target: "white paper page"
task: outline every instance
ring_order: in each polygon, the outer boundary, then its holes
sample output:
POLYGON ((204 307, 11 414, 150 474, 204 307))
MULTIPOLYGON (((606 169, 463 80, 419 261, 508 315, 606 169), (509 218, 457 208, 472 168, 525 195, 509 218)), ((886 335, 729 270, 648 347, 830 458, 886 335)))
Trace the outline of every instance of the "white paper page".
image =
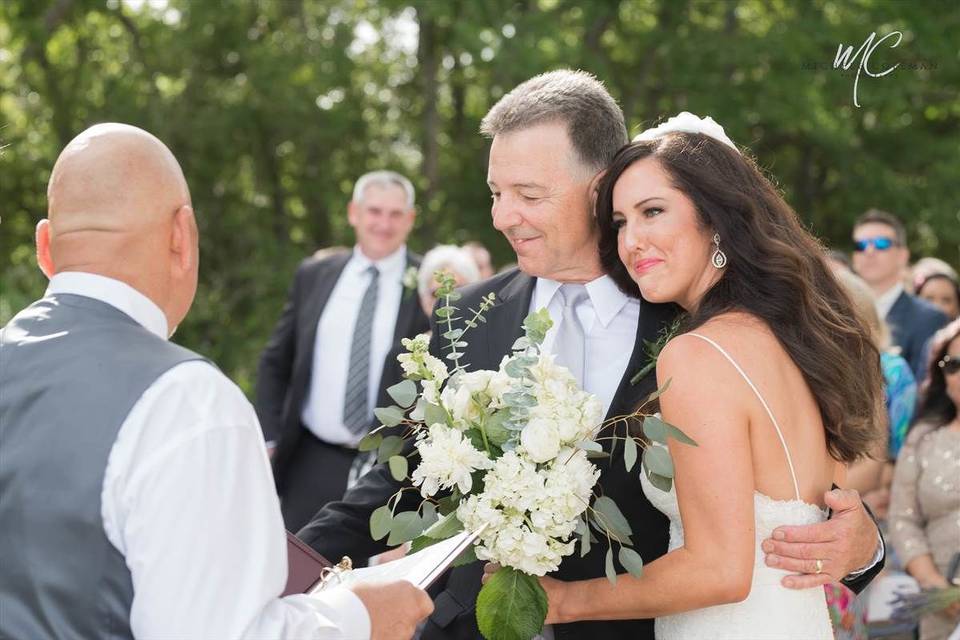
POLYGON ((377 582, 403 579, 423 588, 450 565, 470 546, 477 537, 477 534, 465 531, 448 539, 439 542, 418 552, 390 562, 370 567, 354 569, 341 574, 339 582, 334 578, 316 589, 321 589, 325 586, 333 586, 337 585, 348 586, 363 582, 377 582))

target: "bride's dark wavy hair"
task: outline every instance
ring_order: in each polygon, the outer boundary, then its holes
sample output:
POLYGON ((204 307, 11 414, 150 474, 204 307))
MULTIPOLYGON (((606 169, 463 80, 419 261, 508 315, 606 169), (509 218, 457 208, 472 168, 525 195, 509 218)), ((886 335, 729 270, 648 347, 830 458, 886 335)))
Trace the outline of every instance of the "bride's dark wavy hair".
POLYGON ((640 298, 640 291, 618 256, 618 232, 612 221, 614 186, 627 168, 645 158, 655 158, 670 177, 673 185, 694 203, 701 227, 718 234, 728 262, 721 276, 686 319, 682 331, 693 330, 717 315, 737 310, 753 314, 765 322, 800 369, 819 406, 832 458, 849 463, 871 452, 885 424, 880 356, 869 331, 824 260, 825 249, 801 224, 797 216, 751 158, 703 134, 673 133, 654 140, 634 142, 620 149, 598 186, 597 210, 600 256, 604 268, 626 294, 640 298))

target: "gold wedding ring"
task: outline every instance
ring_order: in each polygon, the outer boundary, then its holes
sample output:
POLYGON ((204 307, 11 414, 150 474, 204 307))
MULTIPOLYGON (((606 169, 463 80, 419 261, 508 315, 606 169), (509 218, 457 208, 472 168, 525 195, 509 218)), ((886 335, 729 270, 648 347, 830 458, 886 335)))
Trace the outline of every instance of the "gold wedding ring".
POLYGON ((823 567, 823 561, 820 559, 816 559, 815 563, 815 567, 816 567, 815 573, 818 574, 822 573, 823 567))

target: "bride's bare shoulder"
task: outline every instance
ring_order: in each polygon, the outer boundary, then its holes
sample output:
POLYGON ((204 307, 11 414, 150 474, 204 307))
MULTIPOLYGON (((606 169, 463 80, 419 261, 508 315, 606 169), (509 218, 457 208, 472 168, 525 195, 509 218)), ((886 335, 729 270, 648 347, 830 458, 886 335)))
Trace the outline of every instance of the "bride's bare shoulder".
POLYGON ((743 312, 728 312, 715 317, 693 330, 674 337, 664 347, 660 353, 657 363, 658 381, 662 383, 666 378, 675 376, 682 371, 685 377, 706 380, 722 385, 726 375, 716 376, 727 373, 730 365, 718 351, 715 345, 719 346, 736 360, 749 353, 778 349, 777 340, 765 322, 753 315, 743 312), (690 334, 697 334, 710 340, 713 344, 690 334))

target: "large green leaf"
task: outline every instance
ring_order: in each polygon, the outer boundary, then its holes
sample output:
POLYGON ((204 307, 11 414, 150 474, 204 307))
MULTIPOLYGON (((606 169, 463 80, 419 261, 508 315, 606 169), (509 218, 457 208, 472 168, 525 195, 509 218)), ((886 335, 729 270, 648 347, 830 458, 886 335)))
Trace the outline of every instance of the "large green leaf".
POLYGON ((440 540, 450 538, 463 530, 463 525, 456 516, 454 511, 439 519, 439 520, 424 531, 424 535, 436 540, 440 540))
POLYGON ((424 423, 429 426, 435 424, 447 424, 447 413, 442 407, 428 402, 424 407, 424 423))
POLYGON ((537 578, 510 568, 503 567, 493 575, 481 589, 476 602, 476 616, 480 631, 487 640, 529 640, 542 631, 548 608, 547 596, 537 578))
POLYGON ((416 384, 411 380, 402 380, 402 381, 387 388, 387 393, 401 408, 408 408, 412 406, 416 400, 418 395, 416 384))
POLYGON ((500 447, 510 439, 512 432, 506 428, 505 423, 510 418, 510 412, 507 410, 500 410, 490 416, 484 425, 484 430, 489 442, 500 447))
POLYGON ((370 525, 371 537, 375 540, 379 540, 388 535, 392 527, 393 521, 393 517, 391 509, 386 504, 375 510, 371 515, 370 520, 370 525))
POLYGON ((599 522, 601 526, 606 528, 618 538, 621 540, 627 540, 632 534, 632 530, 629 523, 613 499, 607 496, 600 496, 595 502, 593 507, 600 515, 599 522))
POLYGON ((666 477, 653 473, 648 469, 646 469, 642 472, 646 473, 648 479, 653 486, 660 490, 668 493, 671 489, 673 480, 672 478, 666 477))
POLYGON ((684 444, 696 446, 696 442, 684 433, 678 428, 664 421, 658 417, 653 415, 644 417, 643 424, 643 432, 649 439, 662 444, 667 444, 667 440, 671 437, 684 444))

